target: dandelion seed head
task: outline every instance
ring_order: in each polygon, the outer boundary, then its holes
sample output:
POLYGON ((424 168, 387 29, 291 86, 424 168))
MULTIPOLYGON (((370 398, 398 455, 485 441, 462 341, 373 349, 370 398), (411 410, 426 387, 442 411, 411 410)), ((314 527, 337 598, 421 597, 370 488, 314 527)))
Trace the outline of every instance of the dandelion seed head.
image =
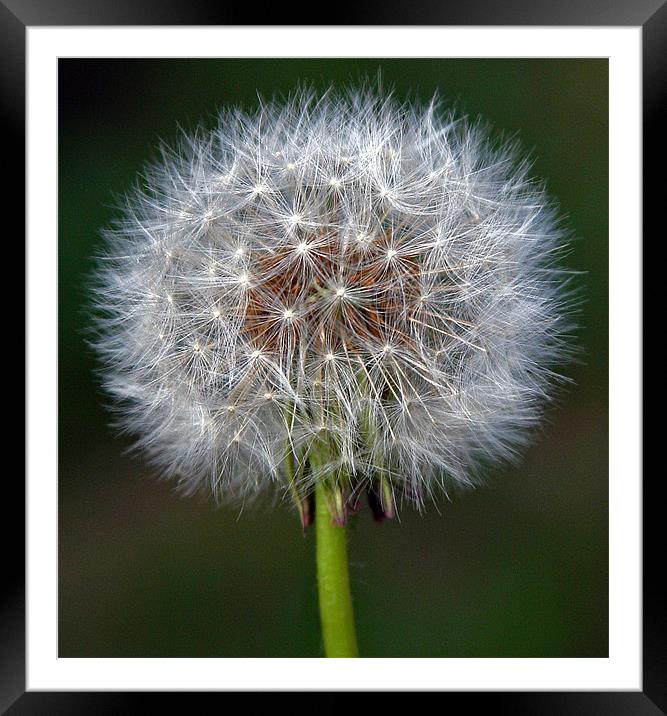
POLYGON ((572 300, 568 277, 559 262, 566 239, 553 205, 515 144, 493 141, 482 127, 447 111, 435 100, 426 106, 403 104, 379 91, 367 88, 342 94, 298 92, 284 102, 265 103, 253 114, 234 109, 222 111, 217 128, 190 136, 147 170, 142 186, 129 195, 118 221, 105 232, 107 247, 97 270, 94 294, 97 350, 102 361, 105 387, 118 402, 120 424, 137 436, 137 446, 187 491, 208 490, 221 499, 245 498, 273 487, 305 496, 327 475, 352 494, 382 490, 419 506, 437 491, 476 484, 480 465, 514 458, 531 434, 559 379, 555 369, 570 353, 572 300))

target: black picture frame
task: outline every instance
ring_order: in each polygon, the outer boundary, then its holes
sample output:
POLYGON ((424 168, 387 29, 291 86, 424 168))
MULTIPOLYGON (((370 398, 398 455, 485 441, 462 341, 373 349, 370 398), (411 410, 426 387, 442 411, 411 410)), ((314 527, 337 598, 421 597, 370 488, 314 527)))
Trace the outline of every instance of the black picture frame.
MULTIPOLYGON (((664 147, 663 110, 667 89, 667 5, 664 0, 637 0, 620 3, 613 0, 581 0, 577 3, 511 0, 498 4, 483 0, 469 0, 460 4, 369 4, 346 12, 338 3, 335 15, 351 24, 414 25, 538 25, 641 26, 643 47, 643 197, 644 227, 652 226, 664 202, 664 147)), ((5 206, 16 207, 10 214, 16 220, 15 237, 25 233, 24 213, 16 209, 25 203, 25 172, 26 28, 35 26, 136 25, 245 25, 246 10, 195 0, 184 3, 173 0, 134 0, 130 2, 103 0, 0 0, 0 89, 4 166, 12 179, 5 188, 5 206)), ((472 698, 477 706, 515 714, 667 714, 667 641, 665 637, 665 603, 658 581, 662 552, 660 480, 648 480, 643 484, 643 692, 446 693, 442 709, 452 705, 451 699, 472 698)), ((0 710, 13 714, 124 713, 153 704, 154 693, 26 692, 25 577, 24 550, 19 549, 25 489, 7 462, 4 489, 4 576, 0 610, 0 710)), ((265 26, 285 17, 284 8, 274 8, 261 15, 265 26)), ((320 703, 330 709, 345 694, 330 694, 320 703)), ((175 706, 186 694, 169 694, 170 705, 175 706)), ((25 255, 16 242, 17 267, 25 255)))

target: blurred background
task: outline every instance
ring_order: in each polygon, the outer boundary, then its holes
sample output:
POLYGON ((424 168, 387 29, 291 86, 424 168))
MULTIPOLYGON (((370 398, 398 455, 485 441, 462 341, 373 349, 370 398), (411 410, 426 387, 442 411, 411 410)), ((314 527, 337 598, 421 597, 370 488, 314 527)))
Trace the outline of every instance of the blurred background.
POLYGON ((243 510, 217 506, 202 498, 182 499, 135 457, 125 454, 129 441, 114 435, 94 374, 95 360, 85 343, 86 277, 100 244, 99 230, 112 219, 114 201, 128 189, 160 139, 172 142, 180 127, 213 126, 218 106, 229 104, 256 107, 258 94, 286 93, 302 80, 321 88, 381 73, 400 98, 429 98, 434 91, 471 118, 480 115, 500 131, 518 135, 535 159, 535 175, 545 177, 577 239, 567 260, 569 267, 586 273, 581 278, 585 300, 578 339, 583 351, 580 363, 562 368, 574 381, 549 410, 544 427, 518 468, 494 470, 486 487, 428 508, 423 516, 405 508, 398 519, 377 526, 365 510, 350 524, 351 569, 361 654, 368 657, 603 657, 608 655, 607 248, 608 69, 606 60, 353 60, 100 60, 60 59, 59 74, 59 657, 321 657, 314 564, 314 532, 303 534, 297 516, 287 507, 268 502, 243 510))

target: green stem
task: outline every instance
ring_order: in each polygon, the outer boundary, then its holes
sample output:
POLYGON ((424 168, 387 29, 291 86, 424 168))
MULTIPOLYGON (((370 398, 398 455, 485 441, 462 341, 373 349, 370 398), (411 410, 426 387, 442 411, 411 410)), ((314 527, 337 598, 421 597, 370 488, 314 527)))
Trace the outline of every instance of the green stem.
POLYGON ((315 493, 316 507, 316 556, 321 626, 326 656, 336 658, 357 657, 358 653, 348 570, 346 531, 345 526, 334 523, 327 503, 327 492, 325 484, 318 480, 315 493))

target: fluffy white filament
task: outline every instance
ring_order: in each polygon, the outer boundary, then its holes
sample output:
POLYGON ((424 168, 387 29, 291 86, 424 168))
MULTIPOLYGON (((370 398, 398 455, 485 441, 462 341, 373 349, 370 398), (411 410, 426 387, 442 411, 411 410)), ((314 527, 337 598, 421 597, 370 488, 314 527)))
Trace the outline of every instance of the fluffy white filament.
POLYGON ((175 151, 165 150, 126 202, 121 220, 106 232, 108 251, 101 259, 95 288, 98 334, 95 345, 103 360, 105 386, 120 403, 120 420, 167 475, 177 476, 186 491, 207 488, 220 498, 245 497, 277 483, 302 499, 319 479, 337 480, 348 496, 370 487, 386 501, 400 496, 419 504, 437 488, 473 484, 479 463, 512 457, 538 419, 554 379, 553 368, 566 353, 567 279, 556 263, 562 240, 552 206, 512 144, 493 144, 482 128, 443 112, 436 101, 425 107, 403 105, 369 90, 342 95, 298 93, 285 102, 264 104, 254 113, 222 111, 217 129, 185 138, 175 151))

